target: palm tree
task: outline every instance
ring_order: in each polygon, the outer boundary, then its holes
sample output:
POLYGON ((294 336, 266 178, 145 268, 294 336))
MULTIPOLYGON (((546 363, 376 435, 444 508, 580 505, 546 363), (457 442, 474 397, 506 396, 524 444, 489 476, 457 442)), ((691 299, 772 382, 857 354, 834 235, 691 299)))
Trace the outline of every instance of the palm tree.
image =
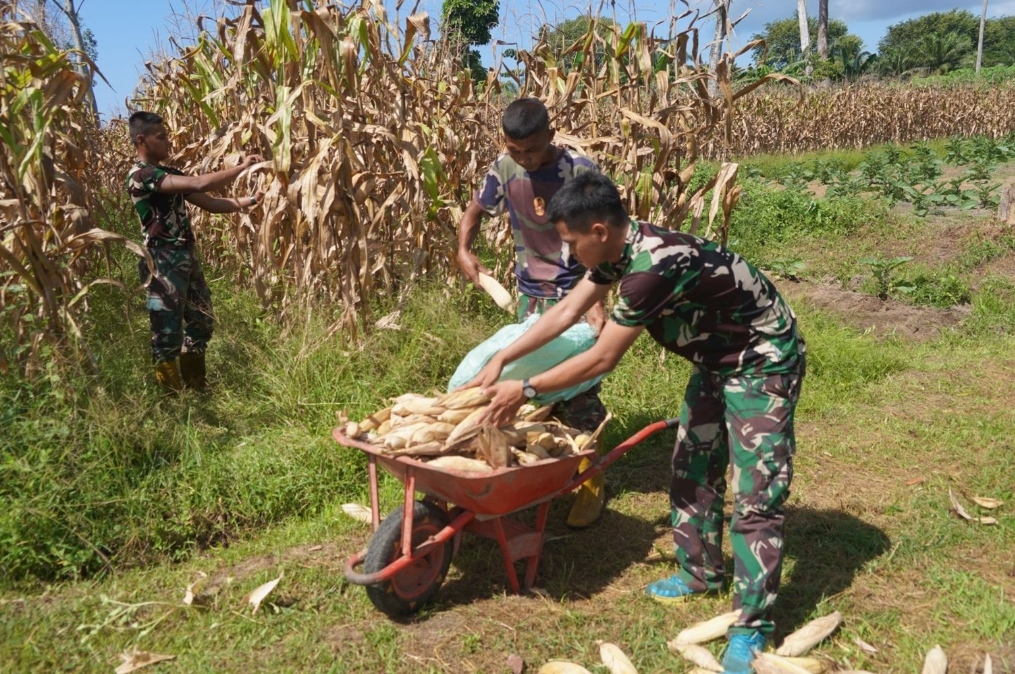
POLYGON ((798 17, 800 29, 801 51, 802 56, 806 56, 810 46, 810 39, 807 13, 806 0, 798 0, 798 17))
POLYGON ((923 36, 917 44, 916 55, 920 66, 935 74, 944 73, 959 65, 971 49, 970 41, 968 37, 954 33, 939 34, 934 32, 923 36))

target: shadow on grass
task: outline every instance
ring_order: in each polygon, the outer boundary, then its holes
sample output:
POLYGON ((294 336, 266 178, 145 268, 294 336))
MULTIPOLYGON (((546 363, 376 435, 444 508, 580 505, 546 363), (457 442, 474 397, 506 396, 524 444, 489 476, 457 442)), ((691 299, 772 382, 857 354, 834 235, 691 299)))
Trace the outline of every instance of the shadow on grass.
MULTIPOLYGON (((567 528, 565 521, 572 502, 572 497, 562 497, 551 505, 545 540, 535 585, 549 593, 554 599, 587 597, 600 592, 633 564, 645 559, 657 534, 654 523, 608 510, 593 528, 578 530, 567 528)), ((437 597, 436 610, 487 599, 510 590, 502 554, 499 547, 494 541, 467 534, 453 562, 452 571, 437 597)), ((531 526, 534 519, 534 508, 517 516, 519 520, 531 526)), ((525 565, 519 561, 514 567, 521 583, 524 577, 525 565)))
POLYGON ((783 573, 781 590, 774 611, 774 619, 777 625, 776 644, 784 636, 802 625, 823 601, 844 591, 852 585, 857 575, 867 564, 887 551, 890 546, 890 538, 878 528, 844 512, 791 506, 786 511, 785 558, 794 561, 791 570, 783 573))

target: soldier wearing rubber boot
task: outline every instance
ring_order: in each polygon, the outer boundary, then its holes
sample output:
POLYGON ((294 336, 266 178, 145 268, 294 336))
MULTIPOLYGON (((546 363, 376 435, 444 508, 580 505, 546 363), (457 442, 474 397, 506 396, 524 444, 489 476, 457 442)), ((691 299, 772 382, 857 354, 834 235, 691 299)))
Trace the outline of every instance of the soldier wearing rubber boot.
POLYGON ((795 447, 793 421, 805 369, 805 346, 794 314, 768 278, 737 254, 713 242, 629 219, 615 185, 605 176, 586 173, 562 188, 550 203, 549 214, 570 249, 589 270, 588 276, 520 338, 498 353, 468 385, 481 386, 493 399, 481 423, 506 424, 529 394, 565 389, 589 378, 610 372, 641 333, 647 331, 661 346, 691 362, 693 370, 684 395, 672 465, 670 504, 679 572, 647 586, 648 596, 665 604, 722 588, 725 579, 721 543, 727 470, 731 463, 734 507, 730 530, 733 553, 733 605, 742 611, 727 633, 728 645, 722 663, 725 674, 751 674, 753 660, 774 631, 771 612, 779 590, 783 550, 784 505, 792 478, 795 447), (561 334, 617 284, 617 301, 597 342, 588 350, 527 381, 528 394, 515 382, 498 382, 502 368, 561 334))
MULTIPOLYGON (((599 169, 590 159, 552 143, 554 134, 546 107, 538 99, 526 98, 508 104, 501 119, 506 151, 495 161, 462 218, 459 229, 458 261, 465 275, 478 285, 480 272, 490 274, 471 250, 484 216, 496 216, 507 210, 514 239, 516 255, 515 274, 519 288, 518 319, 522 320, 533 313, 541 313, 563 298, 585 274, 585 269, 563 244, 557 230, 547 218, 547 205, 556 192, 576 176, 599 169)), ((572 427, 591 433, 606 419, 606 411, 599 397, 599 388, 597 384, 593 389, 556 405, 553 414, 572 427)), ((570 527, 587 527, 599 519, 605 500, 604 474, 600 474, 582 484, 567 521, 570 527)), ((607 320, 601 301, 589 309, 586 319, 598 333, 607 320)), ((585 459, 579 469, 583 471, 589 462, 585 459)))
POLYGON ((231 183, 248 168, 262 161, 258 155, 247 156, 239 165, 209 174, 188 177, 178 170, 161 164, 170 156, 171 144, 161 116, 148 112, 134 112, 129 119, 129 131, 137 153, 137 160, 131 167, 126 179, 126 187, 141 223, 145 246, 151 257, 151 266, 144 260, 140 266, 142 280, 148 291, 146 306, 149 312, 152 334, 151 345, 157 383, 174 393, 186 388, 204 390, 206 386, 205 350, 214 330, 211 297, 195 247, 195 240, 184 201, 212 213, 229 213, 252 207, 260 200, 260 193, 240 198, 217 198, 206 193, 231 183))

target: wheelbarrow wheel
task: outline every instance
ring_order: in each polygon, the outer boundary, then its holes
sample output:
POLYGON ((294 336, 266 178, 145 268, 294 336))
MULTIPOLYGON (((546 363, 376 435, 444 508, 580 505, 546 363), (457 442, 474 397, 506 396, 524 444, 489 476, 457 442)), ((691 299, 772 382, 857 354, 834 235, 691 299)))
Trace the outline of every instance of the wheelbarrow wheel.
MULTIPOLYGON (((378 610, 395 619, 415 612, 430 600, 436 594, 444 580, 454 553, 453 543, 450 539, 445 544, 436 546, 422 558, 402 570, 389 579, 366 587, 368 597, 378 610)), ((384 519, 376 531, 368 547, 364 563, 364 573, 378 573, 402 556, 401 547, 403 508, 398 507, 384 519)), ((447 515, 442 509, 430 503, 415 501, 413 516, 412 546, 416 547, 443 529, 449 522, 447 515)))

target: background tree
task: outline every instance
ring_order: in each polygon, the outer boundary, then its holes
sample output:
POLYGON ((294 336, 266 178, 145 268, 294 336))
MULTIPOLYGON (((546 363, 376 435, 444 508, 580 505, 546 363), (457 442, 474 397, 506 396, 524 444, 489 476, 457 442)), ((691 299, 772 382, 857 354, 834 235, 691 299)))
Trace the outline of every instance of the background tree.
MULTIPOLYGON (((570 58, 565 57, 565 51, 570 47, 587 36, 593 19, 588 15, 582 15, 573 19, 563 21, 552 26, 546 24, 540 28, 540 37, 547 45, 561 69, 567 73, 576 66, 584 56, 584 52, 580 51, 570 58)), ((596 17, 596 34, 603 37, 612 31, 616 24, 610 19, 606 17, 596 17)), ((592 51, 597 67, 602 65, 605 59, 605 47, 603 43, 596 43, 592 51)))
MULTIPOLYGON (((766 64, 778 70, 783 70, 792 63, 802 58, 799 41, 798 21, 795 17, 767 23, 762 32, 754 34, 751 39, 764 39, 767 47, 766 64)), ((827 33, 830 53, 834 50, 838 41, 848 35, 862 45, 862 39, 849 33, 848 25, 843 20, 833 19, 828 22, 827 33)), ((759 64, 765 49, 758 47, 753 50, 754 62, 759 64)), ((808 21, 812 29, 808 31, 814 35, 817 31, 817 19, 812 19, 808 21)), ((810 48, 814 46, 812 41, 810 48)))
POLYGON ((978 28, 978 20, 968 11, 952 10, 948 12, 935 12, 889 26, 884 37, 878 44, 878 51, 882 54, 890 53, 907 55, 906 69, 916 68, 938 70, 947 63, 951 67, 957 66, 966 56, 971 55, 978 28))
POLYGON ((941 74, 957 68, 969 57, 972 51, 972 42, 967 36, 954 33, 931 33, 923 36, 918 43, 914 58, 917 67, 923 68, 934 74, 941 74))
POLYGON ((476 81, 486 81, 487 73, 482 64, 479 52, 471 47, 489 44, 491 37, 491 29, 498 24, 499 16, 499 0, 444 0, 442 7, 442 18, 446 34, 454 45, 461 50, 462 59, 476 81))
POLYGON ((810 32, 810 28, 807 13, 806 0, 798 0, 797 18, 799 26, 800 44, 801 55, 805 55, 809 50, 811 45, 810 32))
POLYGON ((818 9, 817 44, 817 49, 819 57, 823 60, 827 60, 829 52, 828 37, 828 0, 819 0, 818 9))

